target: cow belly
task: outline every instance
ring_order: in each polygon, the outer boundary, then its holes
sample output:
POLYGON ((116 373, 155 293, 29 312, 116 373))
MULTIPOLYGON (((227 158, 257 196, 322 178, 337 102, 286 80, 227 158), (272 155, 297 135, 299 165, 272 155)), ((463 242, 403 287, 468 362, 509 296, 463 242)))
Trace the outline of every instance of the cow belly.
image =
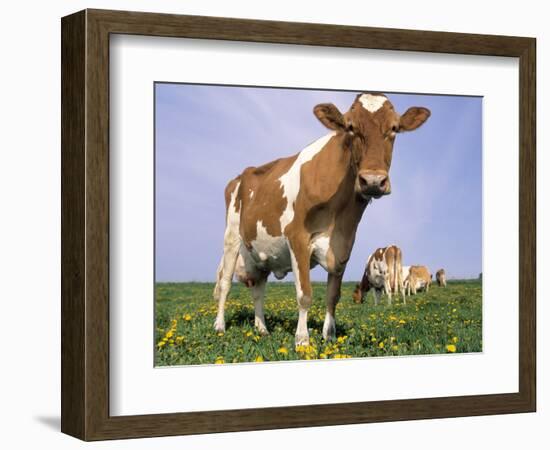
POLYGON ((263 227, 258 226, 257 238, 252 242, 249 250, 245 249, 249 256, 249 264, 254 266, 254 269, 265 272, 273 272, 278 279, 282 279, 286 274, 292 270, 290 253, 287 241, 284 236, 272 236, 267 233, 263 227))
POLYGON ((426 285, 427 284, 425 280, 417 280, 416 285, 416 289, 423 289, 426 285))

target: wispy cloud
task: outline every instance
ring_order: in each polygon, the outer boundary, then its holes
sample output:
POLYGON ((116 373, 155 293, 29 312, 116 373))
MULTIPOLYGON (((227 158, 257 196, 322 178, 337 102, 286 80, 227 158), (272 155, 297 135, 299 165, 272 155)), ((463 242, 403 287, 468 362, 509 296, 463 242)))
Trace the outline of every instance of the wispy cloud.
MULTIPOLYGON (((326 131, 313 115, 313 106, 323 102, 333 102, 345 113, 356 93, 348 92, 222 87, 170 84, 158 84, 157 88, 156 157, 156 185, 157 225, 156 248, 157 278, 161 280, 212 280, 221 254, 224 222, 223 190, 227 182, 248 166, 261 164, 297 152, 326 131)), ((399 135, 396 141, 391 173, 393 194, 374 202, 368 208, 358 230, 356 243, 346 274, 346 279, 359 279, 367 256, 376 247, 394 243, 402 246, 406 263, 425 263, 433 268, 444 267, 452 277, 476 276, 481 270, 481 98, 391 94, 390 99, 400 113, 412 105, 429 107, 433 113, 427 124, 415 132, 399 135)), ((316 268, 313 278, 324 279, 326 274, 316 268)))

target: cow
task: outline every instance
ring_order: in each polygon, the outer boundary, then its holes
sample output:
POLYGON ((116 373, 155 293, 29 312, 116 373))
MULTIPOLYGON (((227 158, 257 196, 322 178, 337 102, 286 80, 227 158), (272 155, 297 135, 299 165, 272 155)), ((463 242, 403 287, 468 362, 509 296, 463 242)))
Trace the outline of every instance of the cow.
POLYGON ((446 287, 447 285, 446 278, 446 274, 444 269, 439 269, 436 273, 436 280, 439 286, 442 287, 446 287))
POLYGON ((426 266, 414 265, 410 267, 408 276, 404 283, 407 291, 407 295, 416 294, 418 290, 423 289, 428 293, 432 280, 432 276, 429 270, 426 266))
POLYGON ((402 277, 404 285, 405 290, 407 286, 407 280, 409 275, 410 269, 411 266, 402 266, 402 277))
POLYGON ((214 297, 218 302, 218 310, 214 325, 216 332, 225 332, 224 309, 237 261, 239 277, 250 289, 255 305, 255 325, 260 334, 267 334, 263 304, 267 278, 271 272, 279 280, 292 270, 294 275, 298 312, 298 321, 295 336, 295 346, 309 345, 307 315, 313 300, 309 269, 319 264, 328 272, 325 319, 322 334, 326 341, 335 338, 335 308, 340 296, 342 278, 350 256, 359 222, 370 201, 390 194, 391 187, 389 174, 395 137, 401 132, 416 130, 430 117, 430 111, 423 107, 411 107, 402 115, 396 112, 391 102, 384 94, 364 93, 357 95, 349 110, 344 115, 331 103, 319 104, 313 108, 314 115, 329 130, 328 134, 320 138, 295 155, 278 159, 258 167, 248 167, 238 176, 229 182, 225 190, 226 220, 223 255, 218 268, 214 297))
POLYGON ((403 285, 402 256, 402 252, 396 245, 392 245, 385 248, 379 248, 369 256, 364 272, 361 283, 357 285, 353 295, 353 300, 357 303, 362 303, 364 298, 372 288, 374 289, 375 305, 377 305, 382 291, 386 293, 390 306, 392 301, 392 293, 398 294, 401 293, 404 303, 406 304, 404 284, 403 285))

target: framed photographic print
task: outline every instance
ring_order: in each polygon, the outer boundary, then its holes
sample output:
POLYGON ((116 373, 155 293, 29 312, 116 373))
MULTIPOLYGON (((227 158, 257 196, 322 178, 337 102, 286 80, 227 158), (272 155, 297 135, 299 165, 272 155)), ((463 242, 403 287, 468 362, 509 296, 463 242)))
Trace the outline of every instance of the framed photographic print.
POLYGON ((87 10, 62 18, 62 432, 87 440, 176 435, 535 411, 535 270, 535 203, 535 39, 526 38, 96 10, 87 10))

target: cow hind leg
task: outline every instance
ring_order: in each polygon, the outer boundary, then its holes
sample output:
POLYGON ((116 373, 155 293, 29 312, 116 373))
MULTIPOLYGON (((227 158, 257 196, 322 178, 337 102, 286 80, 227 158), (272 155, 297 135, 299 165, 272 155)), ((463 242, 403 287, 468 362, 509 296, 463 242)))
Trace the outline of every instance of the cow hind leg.
POLYGON ((402 297, 403 301, 403 302, 406 306, 406 300, 405 287, 402 273, 402 269, 400 266, 398 269, 398 283, 397 281, 398 286, 398 290, 402 297))
POLYGON ((327 309, 322 334, 324 339, 327 341, 333 340, 336 336, 335 311, 336 306, 340 298, 341 289, 342 275, 329 274, 327 284, 327 298, 326 296, 327 309))
POLYGON ((223 272, 223 267, 224 257, 222 256, 221 260, 218 266, 217 272, 216 283, 214 288, 213 295, 214 300, 219 301, 220 293, 220 283, 223 272))
POLYGON ((385 291, 388 299, 388 303, 391 307, 392 301, 392 291, 391 286, 389 280, 386 280, 384 288, 385 291))
POLYGON ((235 266, 238 256, 240 244, 238 241, 231 241, 224 246, 224 253, 220 266, 221 270, 218 271, 218 281, 214 290, 214 297, 218 302, 218 309, 214 327, 217 332, 225 332, 225 303, 230 290, 235 266))
POLYGON ((269 333, 265 322, 264 311, 264 304, 265 292, 267 281, 267 276, 262 276, 262 278, 257 281, 251 289, 252 296, 254 300, 255 308, 255 326, 258 331, 261 335, 268 335, 269 333))

